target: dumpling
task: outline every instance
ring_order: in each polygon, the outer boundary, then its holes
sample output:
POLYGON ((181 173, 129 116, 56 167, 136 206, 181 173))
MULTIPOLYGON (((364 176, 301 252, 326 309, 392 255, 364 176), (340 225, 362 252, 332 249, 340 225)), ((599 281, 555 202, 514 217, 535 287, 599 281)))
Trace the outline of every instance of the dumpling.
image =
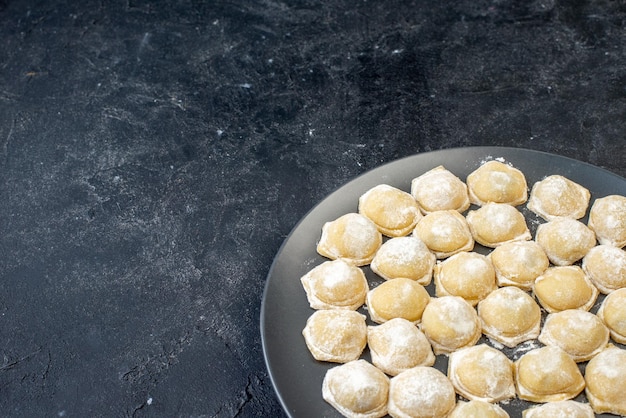
POLYGON ((390 379, 388 411, 390 416, 396 418, 445 418, 455 406, 456 401, 454 388, 448 378, 440 371, 432 367, 419 366, 407 370, 390 379))
POLYGON ((308 349, 316 360, 339 363, 345 363, 359 358, 367 344, 367 327, 364 315, 352 310, 317 310, 309 317, 302 332, 308 349))
POLYGON ((382 244, 382 235, 372 221, 362 215, 354 213, 349 213, 323 225, 321 237, 317 245, 317 252, 323 256, 332 259, 344 259, 345 261, 358 266, 369 264, 373 258, 376 252, 382 244))
POLYGON ((324 400, 330 404, 345 417, 352 418, 379 418, 387 415, 387 406, 389 391, 389 378, 381 371, 364 359, 352 361, 332 368, 326 372, 322 385, 322 395, 324 400))
POLYGON ((538 340, 546 345, 551 345, 558 346, 571 356, 575 362, 582 362, 590 359, 605 348, 609 340, 609 331, 600 318, 592 313, 576 309, 570 309, 559 312, 550 314, 547 317, 538 340))
POLYGON ((463 212, 469 208, 470 204, 468 192, 466 184, 443 166, 439 166, 430 170, 411 181, 411 194, 417 202, 424 214, 442 210, 455 210, 459 212, 463 212))
POLYGON ((548 402, 572 399, 582 392, 585 386, 585 381, 576 363, 565 351, 555 346, 546 346, 529 351, 523 355, 514 363, 517 391, 519 398, 533 402, 548 402))
POLYGON ((575 265, 573 266, 559 266, 549 267, 542 275, 537 278, 533 287, 533 293, 541 305, 550 313, 571 309, 581 309, 587 311, 591 309, 595 302, 599 293, 598 289, 593 285, 586 275, 581 267, 575 265))
POLYGON ((481 254, 473 252, 462 252, 452 256, 436 265, 435 272, 436 296, 460 296, 473 306, 483 299, 496 288, 495 272, 490 260, 485 256, 481 254))
POLYGON ((619 195, 612 195, 602 198, 596 199, 590 210, 588 225, 596 234, 598 241, 602 244, 612 245, 619 248, 626 246, 626 197, 619 195))
POLYGON ((473 400, 468 402, 459 401, 454 409, 447 418, 508 418, 510 417, 508 413, 498 405, 482 401, 477 401, 473 400))
POLYGON ((368 327, 368 344, 373 364, 388 375, 394 376, 407 369, 418 366, 432 366, 436 360, 430 344, 424 334, 412 323, 402 318, 394 318, 381 325, 368 327))
POLYGON ((425 286, 431 282, 433 270, 436 261, 436 257, 418 237, 409 236, 411 237, 400 237, 392 238, 383 243, 375 255, 370 266, 373 272, 387 280, 398 278, 406 278, 411 279, 425 286))
POLYGON ((372 221, 378 228, 382 234, 392 237, 404 236, 410 233, 422 216, 421 212, 417 203, 413 197, 408 193, 392 186, 384 184, 380 184, 370 189, 359 198, 358 208, 358 212, 372 221))
POLYGON ((590 249, 583 259, 582 268, 593 283, 602 293, 607 294, 614 290, 626 287, 626 251, 610 245, 599 245, 590 249))
POLYGON ((604 413, 626 416, 626 351, 615 346, 610 346, 597 355, 589 361, 586 367, 585 374, 586 388, 585 392, 593 409, 597 414, 604 413))
POLYGON ((589 204, 590 196, 589 190, 565 177, 560 175, 551 175, 534 184, 527 205, 528 209, 546 220, 551 220, 557 217, 566 217, 576 219, 582 218, 586 213, 589 204))
POLYGON ((526 409, 522 413, 522 418, 596 418, 593 410, 589 404, 579 402, 572 400, 566 400, 564 401, 550 402, 537 406, 526 409))
POLYGON ((414 230, 413 234, 421 239, 436 256, 439 259, 448 257, 462 251, 471 251, 474 246, 474 240, 470 231, 465 217, 455 210, 448 210, 446 211, 438 211, 430 213, 423 217, 414 230))
POLYGON ((531 296, 522 290, 516 287, 509 286, 500 288, 494 291, 478 304, 477 308, 482 327, 482 332, 492 339, 508 347, 512 348, 522 342, 536 338, 540 334, 541 320, 541 309, 531 296))
POLYGON ((368 283, 364 273, 360 268, 347 263, 342 260, 326 261, 312 269, 301 278, 301 282, 306 293, 311 308, 316 309, 345 309, 356 310, 364 304, 366 295, 369 289, 368 283))
POLYGON ((622 344, 626 344, 626 287, 609 293, 603 301, 597 313, 598 317, 605 323, 609 330, 612 339, 616 342, 622 344))
POLYGON ((466 301, 463 298, 455 296, 445 296, 437 298, 432 298, 422 315, 422 319, 421 328, 433 347, 434 351, 436 355, 450 353, 456 350, 476 344, 481 335, 481 330, 479 318, 474 308, 466 301))
POLYGON ((516 241, 530 240, 532 238, 524 217, 522 213, 517 209, 510 205, 502 203, 487 203, 478 209, 468 212, 466 219, 472 236, 476 242, 490 248, 494 248, 506 243, 516 241))
POLYGON ((528 197, 527 184, 524 174, 519 170, 507 164, 494 160, 487 162, 468 175, 466 182, 468 189, 471 203, 481 206, 489 202, 504 203, 516 206, 525 203, 528 197))
POLYGON ((491 261, 495 271, 498 286, 512 285, 520 288, 524 290, 530 290, 536 278, 544 272, 549 266, 550 262, 543 249, 534 241, 516 241, 501 245, 493 250, 489 255, 491 261))
POLYGON ((394 318, 403 318, 415 324, 419 323, 422 318, 423 313, 430 300, 430 296, 425 288, 414 280, 403 278, 398 278, 384 282, 367 293, 366 302, 372 321, 379 323, 383 323, 394 318))
POLYGON ((449 354, 448 375, 458 394, 470 400, 478 400, 488 402, 498 402, 509 399, 514 398, 516 394, 513 372, 513 364, 504 353, 485 344, 481 344, 476 346, 468 347, 449 354))
POLYGON ((588 251, 596 245, 596 240, 594 232, 581 222, 570 218, 561 217, 539 225, 537 229, 535 240, 544 250, 550 261, 557 266, 570 265, 581 259, 586 255, 588 251))

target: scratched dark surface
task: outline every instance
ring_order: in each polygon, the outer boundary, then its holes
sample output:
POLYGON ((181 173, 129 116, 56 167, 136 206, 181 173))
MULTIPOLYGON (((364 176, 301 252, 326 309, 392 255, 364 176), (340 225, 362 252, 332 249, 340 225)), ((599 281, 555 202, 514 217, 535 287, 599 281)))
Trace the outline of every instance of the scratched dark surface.
POLYGON ((470 145, 503 145, 546 151, 588 162, 626 177, 626 4, 622 1, 284 1, 22 1, 0 0, 0 408, 2 416, 104 416, 215 417, 282 416, 265 367, 259 329, 259 315, 266 275, 276 252, 297 221, 335 188, 371 168, 419 152, 470 145))

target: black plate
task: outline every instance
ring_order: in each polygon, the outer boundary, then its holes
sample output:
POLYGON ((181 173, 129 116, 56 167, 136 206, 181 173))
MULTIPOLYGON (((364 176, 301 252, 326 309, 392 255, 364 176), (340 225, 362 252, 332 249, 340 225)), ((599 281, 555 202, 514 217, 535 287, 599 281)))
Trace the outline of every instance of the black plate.
MULTIPOLYGON (((264 354, 268 370, 278 397, 288 415, 295 417, 338 417, 342 416, 321 398, 321 387, 325 372, 336 364, 318 362, 314 360, 307 348, 301 333, 309 316, 313 313, 300 282, 300 277, 326 259, 316 254, 316 244, 320 236, 322 224, 349 212, 356 212, 359 197, 371 187, 385 183, 409 192, 412 179, 441 164, 462 179, 486 161, 494 159, 503 160, 521 170, 525 174, 529 187, 547 175, 560 174, 588 188, 592 194, 592 200, 611 194, 626 195, 626 179, 600 168, 568 158, 541 152, 522 149, 494 147, 470 147, 423 153, 398 160, 364 173, 332 193, 309 212, 292 231, 281 247, 269 271, 261 308, 261 332, 264 354)), ((521 411, 532 404, 517 399, 501 405, 512 417, 521 416, 521 411)), ((539 219, 523 206, 518 207, 525 215, 533 236, 539 219)), ((445 373, 448 358, 439 355, 435 366, 445 373)), ((365 267, 366 274, 373 286, 381 282, 365 267)), ((522 355, 520 351, 507 353, 515 359, 522 355)), ((482 249, 477 244, 476 251, 486 253, 487 249, 482 249)), ((428 288, 431 295, 434 288, 431 284, 428 288)), ((520 350, 533 348, 527 345, 520 350)), ((370 358, 366 351, 363 358, 370 358)), ((592 311, 597 309, 600 299, 592 311)))

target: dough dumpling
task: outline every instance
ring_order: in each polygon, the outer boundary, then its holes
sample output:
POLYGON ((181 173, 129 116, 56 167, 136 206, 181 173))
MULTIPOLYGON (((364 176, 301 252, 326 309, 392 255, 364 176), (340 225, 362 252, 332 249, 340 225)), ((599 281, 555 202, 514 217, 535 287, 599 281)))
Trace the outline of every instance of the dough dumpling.
POLYGON ((421 239, 436 256, 439 259, 446 258, 459 252, 464 251, 471 251, 474 246, 474 241, 465 217, 458 212, 453 210, 439 211, 430 213, 423 217, 414 230, 413 234, 421 239))
POLYGON ((401 278, 397 278, 384 282, 367 293, 366 302, 371 319, 377 323, 383 323, 394 318, 403 318, 415 324, 419 323, 422 318, 423 313, 430 300, 430 296, 424 286, 411 279, 401 278))
POLYGON ((357 266, 369 264, 382 243, 382 235, 372 221, 362 215, 354 213, 349 213, 340 217, 333 221, 325 223, 322 229, 322 234, 319 242, 317 245, 317 252, 323 256, 332 259, 341 259, 357 266))
POLYGON ((489 202, 509 204, 515 206, 525 203, 528 197, 527 184, 524 174, 519 170, 507 164, 493 160, 482 165, 469 175, 466 180, 471 203, 481 206, 489 202))
POLYGON ((479 319, 475 309, 466 301, 460 297, 454 296, 444 296, 437 298, 432 298, 423 313, 421 326, 422 330, 432 345, 436 355, 443 354, 447 354, 465 347, 472 346, 477 342, 481 335, 481 329, 479 319))
POLYGON ((612 339, 616 342, 622 344, 626 344, 626 287, 609 293, 603 301, 597 313, 598 317, 605 323, 609 330, 612 339))
POLYGON ((317 310, 310 316, 303 331, 303 335, 308 349, 316 360, 339 363, 345 363, 359 358, 367 344, 367 328, 365 316, 356 311, 348 310, 317 310))
POLYGON ((418 366, 432 366, 436 360, 430 344, 424 334, 412 323, 402 318, 394 318, 381 325, 368 327, 368 344, 373 364, 388 375, 394 376, 405 370, 418 366))
POLYGON ((611 195, 603 198, 596 199, 590 210, 588 225, 595 233, 600 244, 612 245, 619 248, 626 246, 626 197, 619 195, 611 195))
POLYGON ((469 208, 470 204, 468 192, 466 184, 442 165, 432 169, 411 181, 411 194, 419 205, 421 210, 425 214, 441 210, 455 210, 459 212, 463 212, 469 208))
POLYGON ((532 238, 524 217, 522 213, 517 209, 510 205, 502 203, 487 203, 480 208, 469 212, 466 219, 473 238, 478 243, 490 248, 494 248, 509 242, 529 240, 532 238))
POLYGON ((417 203, 413 197, 408 193, 397 188, 385 184, 381 184, 370 189, 359 198, 358 212, 372 221, 378 228, 382 234, 391 237, 405 236, 411 232, 422 216, 421 212, 417 203))
POLYGON ((543 249, 534 241, 516 241, 501 245, 493 250, 489 255, 496 274, 497 284, 500 286, 512 285, 520 288, 524 290, 530 290, 536 278, 542 274, 549 266, 550 262, 543 249))
POLYGON ((588 362, 585 373, 586 389, 585 391, 588 399, 595 413, 608 413, 617 415, 626 416, 626 350, 614 346, 610 346, 597 355, 588 362))
POLYGON ((342 260, 334 260, 325 262, 312 269, 301 278, 301 282, 306 292, 311 309, 345 309, 356 310, 364 304, 366 295, 369 289, 368 283, 364 273, 360 268, 347 263, 342 260))
POLYGON ((380 248, 374 257, 370 266, 373 272, 387 280, 398 278, 406 278, 411 279, 425 286, 431 282, 433 270, 436 261, 436 257, 420 239, 411 235, 410 237, 402 237, 392 238, 386 241, 380 248))
POLYGON ((549 267, 542 275, 537 278, 533 287, 533 293, 541 305, 550 313, 571 309, 581 309, 587 311, 591 309, 595 302, 599 293, 598 289, 593 285, 584 272, 578 265, 573 266, 559 266, 549 267))
POLYGON ((581 222, 570 218, 561 217, 539 225, 537 229, 535 240, 544 250, 550 261, 557 266, 570 265, 581 259, 586 255, 588 251, 596 245, 596 240, 594 232, 581 222))
POLYGON ((551 175, 533 185, 527 207, 533 212, 546 220, 551 220, 557 217, 566 217, 576 219, 582 218, 586 213, 589 204, 590 196, 589 190, 565 177, 560 175, 551 175))
POLYGON ((610 245, 599 245, 590 249, 583 259, 582 266, 583 269, 591 281, 602 293, 607 294, 614 290, 622 288, 626 288, 626 251, 610 245))
POLYGON ((504 353, 485 344, 481 344, 453 352, 449 356, 448 375, 458 394, 470 400, 478 400, 488 402, 498 402, 509 399, 514 398, 516 394, 513 372, 513 364, 504 353))
POLYGON ((460 296, 473 306, 483 299, 496 288, 495 272, 490 260, 484 255, 474 252, 462 252, 452 256, 436 265, 435 272, 436 296, 460 296))
POLYGON ((329 369, 325 375, 322 386, 322 395, 324 400, 330 404, 345 417, 352 418, 379 418, 386 415, 389 390, 389 378, 381 371, 364 359, 349 362, 329 369))
POLYGON ((571 400, 550 402, 524 410, 522 414, 522 418, 596 418, 593 410, 589 404, 579 402, 571 400))
POLYGON ((515 375, 518 395, 522 399, 534 402, 549 402, 573 399, 585 388, 585 381, 576 363, 565 351, 555 346, 545 346, 530 351, 520 357, 515 363, 515 375))
POLYGON ((440 371, 432 367, 423 367, 419 366, 407 370, 390 379, 390 385, 388 411, 391 417, 398 418, 445 418, 455 406, 456 401, 454 388, 448 378, 440 371))
POLYGON ((468 402, 459 401, 454 409, 447 418, 510 418, 509 414, 503 409, 499 405, 486 402, 473 400, 468 402))

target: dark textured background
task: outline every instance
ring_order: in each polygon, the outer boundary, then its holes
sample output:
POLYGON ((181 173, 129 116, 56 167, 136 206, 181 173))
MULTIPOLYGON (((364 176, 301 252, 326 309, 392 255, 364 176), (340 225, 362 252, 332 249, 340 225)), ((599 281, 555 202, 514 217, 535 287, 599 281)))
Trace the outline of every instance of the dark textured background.
POLYGON ((509 145, 546 151, 586 161, 626 177, 626 1, 614 1, 314 1, 22 1, 0 0, 0 409, 5 416, 195 416, 212 417, 281 416, 281 410, 264 365, 259 329, 259 314, 266 274, 279 246, 300 218, 319 200, 356 175, 397 158, 429 150, 472 145, 509 145))

